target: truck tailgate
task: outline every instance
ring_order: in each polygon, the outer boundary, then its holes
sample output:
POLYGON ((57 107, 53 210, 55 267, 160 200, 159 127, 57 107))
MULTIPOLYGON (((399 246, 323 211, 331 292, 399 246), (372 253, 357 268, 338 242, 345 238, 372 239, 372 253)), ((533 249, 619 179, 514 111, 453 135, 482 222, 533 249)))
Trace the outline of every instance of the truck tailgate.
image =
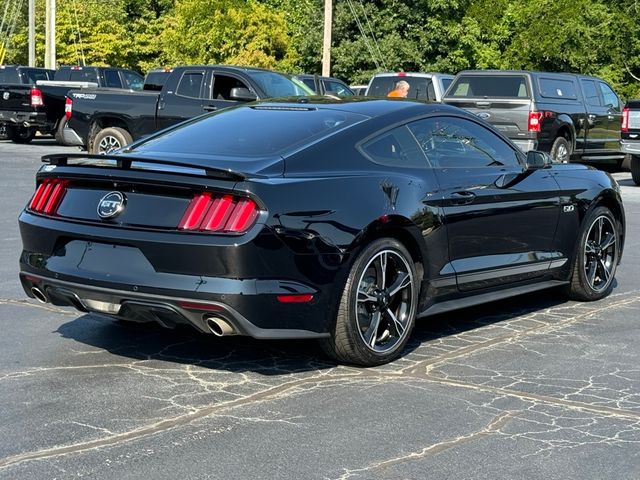
POLYGON ((13 111, 28 112, 33 110, 31 103, 31 85, 13 84, 4 84, 0 86, 0 111, 13 111))
POLYGON ((527 99, 517 100, 508 100, 476 99, 478 100, 446 98, 446 103, 462 108, 478 116, 491 124, 499 130, 506 136, 510 138, 516 138, 523 137, 528 135, 528 125, 529 113, 531 109, 531 100, 527 99))

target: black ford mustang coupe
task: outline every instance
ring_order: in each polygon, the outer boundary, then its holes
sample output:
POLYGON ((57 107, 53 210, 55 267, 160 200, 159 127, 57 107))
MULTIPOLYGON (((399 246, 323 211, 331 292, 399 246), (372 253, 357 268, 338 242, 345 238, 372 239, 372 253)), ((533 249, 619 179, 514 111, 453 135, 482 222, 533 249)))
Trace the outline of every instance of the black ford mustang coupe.
POLYGON ((625 221, 619 186, 608 174, 577 164, 553 164, 540 151, 524 154, 498 132, 478 118, 454 107, 399 100, 335 100, 309 98, 249 104, 202 116, 135 143, 112 155, 62 154, 44 156, 35 194, 19 218, 23 246, 20 279, 28 295, 42 301, 134 321, 154 321, 168 327, 187 323, 202 332, 260 338, 317 338, 329 354, 341 361, 368 366, 385 363, 400 355, 418 317, 550 287, 563 286, 571 299, 596 300, 610 294, 623 249, 625 221))

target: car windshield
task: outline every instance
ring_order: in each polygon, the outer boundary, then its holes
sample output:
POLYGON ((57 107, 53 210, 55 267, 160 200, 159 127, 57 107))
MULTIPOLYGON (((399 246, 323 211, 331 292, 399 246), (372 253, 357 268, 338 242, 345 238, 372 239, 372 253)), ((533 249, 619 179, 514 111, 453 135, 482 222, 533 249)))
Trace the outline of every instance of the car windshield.
POLYGON ((363 115, 329 109, 319 109, 311 105, 271 104, 259 104, 226 109, 194 120, 149 140, 132 149, 132 153, 158 154, 172 153, 189 155, 247 157, 265 157, 281 155, 337 132, 368 118, 363 115))
POLYGON ((277 73, 266 71, 257 71, 252 73, 251 77, 256 82, 266 95, 269 98, 300 96, 306 96, 315 95, 314 91, 310 89, 302 82, 296 79, 277 73))

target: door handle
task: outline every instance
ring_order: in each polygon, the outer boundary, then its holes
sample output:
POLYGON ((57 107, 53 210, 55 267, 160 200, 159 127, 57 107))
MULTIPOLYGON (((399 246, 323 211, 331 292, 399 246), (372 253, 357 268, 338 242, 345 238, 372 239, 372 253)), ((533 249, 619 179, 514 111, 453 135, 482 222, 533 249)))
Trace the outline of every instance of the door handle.
POLYGON ((203 108, 203 110, 208 112, 217 110, 218 108, 217 106, 213 105, 205 105, 203 108))
POLYGON ((472 203, 475 199, 476 195, 472 192, 468 191, 460 191, 452 193, 449 197, 451 199, 452 203, 458 205, 462 205, 472 203))
POLYGON ((612 115, 608 115, 608 120, 613 120, 614 118, 614 116, 612 115))

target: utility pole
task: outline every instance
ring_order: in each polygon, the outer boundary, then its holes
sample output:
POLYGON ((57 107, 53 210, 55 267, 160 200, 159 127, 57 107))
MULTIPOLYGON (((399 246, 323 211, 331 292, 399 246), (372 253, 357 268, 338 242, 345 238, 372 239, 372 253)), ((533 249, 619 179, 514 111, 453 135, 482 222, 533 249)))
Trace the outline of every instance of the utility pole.
POLYGON ((29 61, 29 67, 36 67, 35 50, 35 0, 29 0, 29 6, 28 4, 29 11, 28 16, 29 14, 28 21, 29 25, 28 29, 29 43, 29 55, 28 53, 29 61))
POLYGON ((323 53, 322 60, 322 76, 330 76, 331 66, 331 48, 332 26, 332 0, 325 0, 324 19, 323 53))
POLYGON ((56 12, 56 0, 46 0, 46 24, 45 57, 45 68, 52 69, 56 69, 56 56, 55 33, 56 21, 55 23, 56 12))

